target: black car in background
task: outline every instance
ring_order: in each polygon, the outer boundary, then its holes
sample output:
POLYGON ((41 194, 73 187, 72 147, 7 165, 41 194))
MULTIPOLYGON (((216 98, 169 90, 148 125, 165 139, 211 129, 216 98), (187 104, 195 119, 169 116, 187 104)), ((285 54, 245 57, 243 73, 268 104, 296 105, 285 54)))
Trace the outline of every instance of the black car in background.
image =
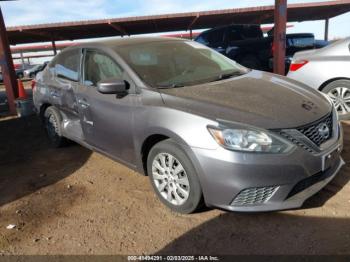
MULTIPOLYGON (((230 25, 218 27, 203 32, 194 40, 214 49, 219 52, 245 66, 254 69, 269 71, 273 70, 272 60, 274 51, 273 40, 273 30, 270 31, 266 37, 264 35, 260 25, 230 25)), ((293 57, 294 53, 299 51, 316 48, 315 39, 313 33, 300 33, 296 34, 286 34, 286 68, 289 68, 289 57, 293 57)))
POLYGON ((28 78, 35 78, 36 74, 41 71, 44 70, 44 69, 48 63, 49 62, 44 62, 43 64, 39 64, 34 66, 33 67, 26 70, 24 70, 24 76, 28 78))
MULTIPOLYGON (((30 65, 26 64, 24 65, 20 68, 15 69, 15 73, 17 78, 20 79, 25 78, 23 77, 30 78, 35 78, 36 74, 41 71, 45 69, 46 65, 50 62, 47 61, 42 64, 36 65, 30 65)), ((0 72, 0 83, 4 82, 3 81, 3 76, 1 70, 0 72)))

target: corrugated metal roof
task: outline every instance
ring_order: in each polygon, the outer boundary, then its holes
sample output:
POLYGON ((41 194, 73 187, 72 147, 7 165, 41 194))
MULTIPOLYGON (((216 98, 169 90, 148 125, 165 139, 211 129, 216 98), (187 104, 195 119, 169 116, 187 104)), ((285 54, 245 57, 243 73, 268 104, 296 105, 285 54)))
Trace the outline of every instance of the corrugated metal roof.
MULTIPOLYGON (((54 40, 69 40, 116 36, 177 31, 192 29, 204 29, 233 23, 244 24, 264 24, 273 23, 274 19, 274 5, 266 6, 209 11, 167 14, 161 15, 141 16, 96 20, 69 22, 44 24, 10 27, 7 28, 9 41, 12 44, 43 42, 54 40)), ((333 17, 350 11, 350 0, 340 0, 338 1, 330 1, 288 5, 288 22, 319 20, 333 17)))

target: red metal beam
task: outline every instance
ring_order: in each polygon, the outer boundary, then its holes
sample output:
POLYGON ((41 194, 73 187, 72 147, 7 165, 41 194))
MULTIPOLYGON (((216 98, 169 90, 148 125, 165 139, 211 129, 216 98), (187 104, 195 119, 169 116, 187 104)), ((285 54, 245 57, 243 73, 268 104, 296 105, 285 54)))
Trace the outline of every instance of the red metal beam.
POLYGON ((287 12, 287 0, 275 0, 274 19, 275 20, 274 25, 274 43, 273 41, 274 46, 273 63, 274 73, 284 75, 285 73, 285 57, 286 35, 287 12))
POLYGON ((121 33, 122 36, 127 35, 129 34, 126 32, 126 31, 121 25, 115 24, 110 21, 108 21, 108 25, 112 27, 114 29, 120 33, 121 33))
POLYGON ((200 17, 199 12, 193 20, 192 20, 187 29, 188 30, 192 30, 192 28, 199 18, 200 17))
MULTIPOLYGON (((23 56, 23 60, 24 59, 37 58, 51 57, 56 55, 52 54, 54 53, 49 53, 51 54, 47 54, 31 55, 27 55, 23 56)), ((17 60, 22 59, 22 57, 15 56, 11 57, 14 59, 12 60, 17 60)))
POLYGON ((1 9, 0 7, 0 64, 2 69, 3 81, 5 85, 7 98, 9 107, 10 114, 16 114, 15 100, 18 96, 18 89, 16 76, 15 72, 12 58, 6 30, 1 9))

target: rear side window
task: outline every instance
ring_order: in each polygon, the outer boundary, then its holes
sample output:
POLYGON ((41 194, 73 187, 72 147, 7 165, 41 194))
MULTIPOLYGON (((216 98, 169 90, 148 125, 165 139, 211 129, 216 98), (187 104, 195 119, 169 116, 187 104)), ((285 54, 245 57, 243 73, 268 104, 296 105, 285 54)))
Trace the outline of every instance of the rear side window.
POLYGON ((263 33, 260 27, 261 26, 243 26, 242 35, 243 38, 246 39, 252 39, 261 38, 263 37, 263 33))
POLYGON ((80 50, 78 49, 73 49, 75 50, 70 50, 60 53, 53 63, 50 67, 54 67, 56 75, 58 78, 62 78, 67 79, 73 81, 78 81, 79 79, 79 70, 80 54, 80 50))
POLYGON ((122 78, 122 69, 113 59, 106 55, 100 52, 91 50, 87 50, 85 55, 84 66, 84 83, 87 85, 91 85, 96 86, 99 81, 104 80, 111 78, 122 78))
POLYGON ((241 35, 240 30, 239 30, 236 28, 228 28, 227 32, 226 33, 226 38, 229 43, 235 41, 243 40, 243 37, 241 35))
POLYGON ((313 37, 296 37, 288 39, 288 43, 290 47, 295 47, 299 48, 310 47, 314 46, 314 42, 315 42, 313 37))

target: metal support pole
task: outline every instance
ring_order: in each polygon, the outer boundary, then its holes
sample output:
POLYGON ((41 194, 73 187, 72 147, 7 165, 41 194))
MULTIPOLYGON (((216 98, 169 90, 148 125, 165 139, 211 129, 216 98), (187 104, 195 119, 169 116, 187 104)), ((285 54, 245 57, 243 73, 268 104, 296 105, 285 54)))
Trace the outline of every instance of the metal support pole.
POLYGON ((324 40, 328 41, 329 27, 329 18, 325 19, 325 27, 324 36, 324 40))
POLYGON ((6 89, 6 93, 9 107, 10 114, 16 114, 15 98, 18 97, 18 89, 16 76, 13 63, 12 57, 8 40, 7 35, 5 24, 3 18, 2 12, 0 7, 0 65, 2 69, 3 79, 4 84, 6 89))
POLYGON ((190 40, 194 40, 193 39, 192 27, 190 30, 190 40))
POLYGON ((274 73, 284 75, 285 73, 285 57, 286 35, 287 12, 287 0, 275 0, 274 19, 274 40, 273 45, 274 43, 273 63, 274 73))
POLYGON ((25 62, 24 61, 23 54, 24 53, 20 52, 20 56, 22 65, 22 70, 24 68, 24 64, 25 62))
POLYGON ((54 54, 55 56, 57 54, 56 43, 55 45, 55 41, 53 38, 52 42, 52 46, 54 54))

